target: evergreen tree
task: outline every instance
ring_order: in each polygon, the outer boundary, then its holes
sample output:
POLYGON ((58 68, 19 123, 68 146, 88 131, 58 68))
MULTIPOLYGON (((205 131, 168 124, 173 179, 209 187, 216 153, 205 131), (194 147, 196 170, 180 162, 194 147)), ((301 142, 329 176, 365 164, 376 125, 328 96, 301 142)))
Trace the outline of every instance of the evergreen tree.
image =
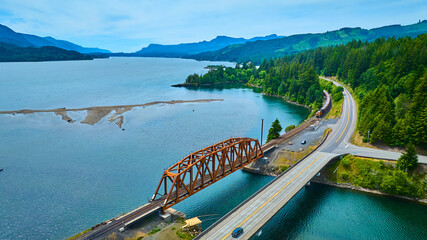
POLYGON ((412 143, 410 143, 405 150, 405 154, 404 152, 399 158, 397 162, 397 168, 401 169, 402 170, 411 170, 416 168, 418 161, 418 155, 417 157, 416 152, 415 145, 412 143))
POLYGON ((280 136, 280 131, 282 130, 282 126, 281 126, 279 121, 276 117, 276 119, 272 124, 271 129, 270 127, 269 132, 267 138, 267 142, 271 141, 271 140, 276 138, 280 136))

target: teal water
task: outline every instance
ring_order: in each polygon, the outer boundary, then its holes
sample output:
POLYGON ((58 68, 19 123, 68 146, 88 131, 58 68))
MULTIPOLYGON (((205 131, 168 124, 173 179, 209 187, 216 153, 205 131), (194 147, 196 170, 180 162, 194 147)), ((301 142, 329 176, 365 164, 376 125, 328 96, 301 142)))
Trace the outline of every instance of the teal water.
POLYGON ((403 240, 412 239, 426 239, 427 229, 427 206, 408 201, 343 189, 312 183, 310 187, 304 188, 267 223, 263 228, 260 236, 253 236, 251 240, 266 239, 276 240, 283 239, 323 239, 333 240, 352 239, 356 240, 363 239, 399 239, 403 240))
MULTIPOLYGON (((284 126, 301 122, 309 114, 306 109, 285 103, 278 99, 263 96, 250 89, 235 88, 229 89, 197 89, 173 88, 169 85, 183 82, 188 74, 207 72, 202 68, 212 63, 178 59, 140 58, 114 58, 89 61, 25 63, 0 63, 0 111, 26 109, 76 108, 98 106, 137 104, 158 101, 218 98, 225 101, 205 103, 188 103, 134 108, 124 114, 123 130, 105 118, 95 125, 80 124, 86 114, 85 110, 67 114, 77 122, 69 123, 52 113, 0 115, 0 168, 5 168, 0 174, 0 239, 64 239, 94 225, 145 204, 152 195, 164 170, 190 153, 230 137, 244 136, 259 138, 261 118, 265 119, 264 142, 270 124, 277 117, 284 126)), ((376 238, 381 231, 386 238, 401 239, 410 231, 414 240, 425 234, 426 210, 425 206, 321 186, 303 190, 271 221, 263 229, 262 239, 315 239, 376 238), (369 224, 365 235, 354 235, 348 228, 369 224), (379 216, 382 220, 374 219, 366 220, 371 216, 379 216), (382 200, 387 207, 369 207, 381 205, 382 200), (343 208, 352 210, 346 213, 343 208), (408 208, 413 210, 400 211, 408 208)), ((207 214, 219 214, 203 222, 203 228, 208 226, 272 179, 239 171, 180 203, 174 207, 191 217, 207 214)))

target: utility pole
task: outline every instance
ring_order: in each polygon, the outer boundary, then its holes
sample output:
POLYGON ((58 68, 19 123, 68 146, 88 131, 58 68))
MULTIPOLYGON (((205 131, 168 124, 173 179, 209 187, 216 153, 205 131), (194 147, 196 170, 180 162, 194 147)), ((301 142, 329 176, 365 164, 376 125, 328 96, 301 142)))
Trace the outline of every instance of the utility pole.
POLYGON ((368 137, 367 141, 369 142, 370 134, 370 128, 368 131, 368 137))
POLYGON ((261 145, 262 147, 263 133, 263 123, 264 119, 262 119, 261 128, 261 139, 260 143, 261 141, 261 145))

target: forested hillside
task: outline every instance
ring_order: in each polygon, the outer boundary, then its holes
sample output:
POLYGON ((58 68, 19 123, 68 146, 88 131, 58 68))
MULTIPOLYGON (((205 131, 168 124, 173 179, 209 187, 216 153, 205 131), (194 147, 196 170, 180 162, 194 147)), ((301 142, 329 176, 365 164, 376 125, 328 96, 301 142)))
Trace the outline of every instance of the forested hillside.
POLYGON ((200 60, 211 60, 222 61, 245 62, 249 61, 259 63, 264 59, 283 57, 284 56, 294 54, 319 47, 323 47, 334 46, 347 43, 353 40, 358 40, 371 42, 378 38, 404 37, 408 36, 415 37, 420 34, 427 33, 427 21, 425 20, 418 23, 406 26, 396 25, 386 26, 369 30, 360 28, 343 28, 338 30, 325 32, 326 33, 304 34, 293 35, 286 37, 263 41, 249 42, 242 44, 231 45, 227 47, 214 51, 202 53, 188 57, 200 60))
POLYGON ((70 51, 55 47, 48 46, 44 47, 37 48, 31 47, 20 47, 2 42, 0 42, 0 62, 17 62, 40 61, 48 61, 71 60, 92 60, 92 57, 87 55, 82 54, 75 51, 70 51))
POLYGON ((193 75, 186 79, 188 83, 196 83, 235 82, 242 81, 262 86, 264 93, 282 95, 292 101, 318 107, 321 103, 321 87, 317 74, 329 76, 336 76, 345 83, 349 84, 355 93, 355 97, 359 102, 357 131, 366 139, 369 130, 371 136, 370 142, 382 142, 390 145, 403 146, 411 142, 425 149, 427 144, 427 33, 413 39, 409 37, 402 38, 378 39, 373 42, 353 41, 345 45, 319 48, 294 55, 263 62, 257 70, 252 64, 241 67, 213 70, 203 76, 193 75))
POLYGON ((327 76, 336 75, 342 81, 349 84, 353 89, 360 103, 358 115, 358 131, 367 138, 368 131, 372 132, 370 142, 380 141, 392 145, 402 146, 411 141, 426 149, 427 139, 427 73, 426 69, 427 63, 427 35, 423 34, 413 39, 408 37, 399 39, 378 39, 371 43, 364 43, 360 41, 354 41, 344 46, 321 48, 286 58, 309 64, 315 67, 316 71, 327 76))

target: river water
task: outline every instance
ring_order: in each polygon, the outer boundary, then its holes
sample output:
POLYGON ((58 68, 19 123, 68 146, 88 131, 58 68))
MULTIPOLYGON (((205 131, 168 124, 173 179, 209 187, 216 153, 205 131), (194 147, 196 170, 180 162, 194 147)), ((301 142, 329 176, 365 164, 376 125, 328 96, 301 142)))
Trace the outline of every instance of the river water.
MULTIPOLYGON (((0 174, 0 239, 64 239, 101 222, 133 209, 145 203, 153 193, 164 170, 190 153, 230 137, 248 136, 259 139, 261 119, 265 119, 264 142, 270 124, 277 117, 284 126, 301 122, 309 114, 306 109, 285 103, 278 99, 264 96, 249 89, 240 88, 191 90, 183 88, 173 88, 169 85, 183 82, 188 74, 206 72, 205 66, 216 63, 177 59, 145 58, 113 58, 90 61, 47 62, 37 63, 0 63, 0 111, 30 109, 81 108, 99 106, 142 104, 155 101, 208 99, 224 99, 223 101, 192 103, 162 104, 133 108, 121 114, 124 123, 120 127, 108 119, 114 112, 108 113, 93 125, 81 123, 86 116, 86 111, 66 112, 73 122, 65 121, 53 113, 15 114, 0 114, 0 168, 5 169, 0 174)), ((426 233, 427 207, 406 202, 313 184, 310 188, 304 189, 264 227, 260 239, 364 239, 380 238, 403 239, 421 239, 426 233)), ((174 207, 190 217, 217 213, 203 222, 204 229, 273 178, 249 174, 239 171, 189 198, 174 207)))

